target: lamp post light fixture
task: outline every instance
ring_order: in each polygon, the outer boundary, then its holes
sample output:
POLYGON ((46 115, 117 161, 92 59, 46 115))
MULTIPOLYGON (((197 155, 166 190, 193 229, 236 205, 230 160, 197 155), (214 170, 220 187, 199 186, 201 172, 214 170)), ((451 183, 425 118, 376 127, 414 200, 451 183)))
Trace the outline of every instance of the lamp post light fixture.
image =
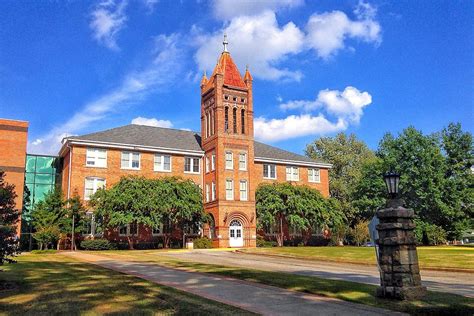
POLYGON ((395 199, 398 196, 399 190, 400 175, 392 171, 385 173, 384 175, 384 179, 387 189, 387 191, 391 199, 395 199))

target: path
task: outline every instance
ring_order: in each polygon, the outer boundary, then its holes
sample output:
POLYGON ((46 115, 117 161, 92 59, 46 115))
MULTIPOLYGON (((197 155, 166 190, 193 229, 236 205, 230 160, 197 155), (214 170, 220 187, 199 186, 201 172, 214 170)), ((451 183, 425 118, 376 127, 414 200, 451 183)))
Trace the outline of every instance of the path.
POLYGON ((139 277, 159 284, 168 286, 223 303, 239 307, 243 309, 264 315, 385 315, 391 315, 395 312, 325 297, 289 291, 278 288, 229 278, 162 267, 156 264, 126 261, 78 252, 68 252, 64 254, 102 267, 139 277))
MULTIPOLYGON (((196 250, 188 252, 170 253, 163 254, 174 257, 179 259, 203 263, 248 268, 269 271, 274 271, 298 274, 338 280, 344 280, 370 284, 379 285, 380 280, 379 273, 376 266, 348 264, 330 262, 295 259, 270 256, 248 254, 236 252, 222 251, 215 251, 196 250)), ((423 284, 430 290, 452 293, 474 298, 474 273, 465 273, 423 270, 421 274, 423 284)))

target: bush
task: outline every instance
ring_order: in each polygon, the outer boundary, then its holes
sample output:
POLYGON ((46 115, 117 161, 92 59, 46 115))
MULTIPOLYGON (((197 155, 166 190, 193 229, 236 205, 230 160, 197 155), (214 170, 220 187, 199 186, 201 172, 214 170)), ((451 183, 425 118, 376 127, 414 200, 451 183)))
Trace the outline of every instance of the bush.
POLYGON ((369 222, 367 221, 361 221, 354 226, 354 228, 350 229, 350 235, 357 246, 361 246, 362 245, 369 240, 370 240, 369 228, 368 227, 369 222))
POLYGON ((114 245, 110 243, 107 239, 92 239, 88 240, 84 240, 80 243, 80 247, 85 250, 108 250, 115 249, 114 245))
POLYGON ((208 249, 212 248, 212 242, 209 238, 205 237, 201 237, 203 238, 198 238, 193 240, 193 247, 196 249, 208 249))
POLYGON ((53 254, 57 252, 58 251, 53 249, 50 249, 46 250, 32 250, 31 253, 34 254, 53 254))
POLYGON ((271 241, 265 240, 263 236, 257 236, 256 242, 256 246, 259 247, 275 247, 277 246, 277 242, 275 241, 271 241))

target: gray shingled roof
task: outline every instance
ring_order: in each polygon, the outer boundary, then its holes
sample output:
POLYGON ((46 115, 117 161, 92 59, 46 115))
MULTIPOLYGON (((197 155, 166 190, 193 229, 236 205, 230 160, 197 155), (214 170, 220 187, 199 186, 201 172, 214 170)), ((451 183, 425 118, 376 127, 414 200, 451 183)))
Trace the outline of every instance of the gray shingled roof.
MULTIPOLYGON (((200 133, 189 131, 174 129, 131 124, 99 132, 78 136, 67 137, 68 140, 76 140, 122 144, 175 149, 189 151, 202 151, 200 133)), ((302 155, 297 154, 255 141, 255 157, 262 158, 292 161, 296 161, 314 163, 325 163, 322 161, 314 160, 302 155)))

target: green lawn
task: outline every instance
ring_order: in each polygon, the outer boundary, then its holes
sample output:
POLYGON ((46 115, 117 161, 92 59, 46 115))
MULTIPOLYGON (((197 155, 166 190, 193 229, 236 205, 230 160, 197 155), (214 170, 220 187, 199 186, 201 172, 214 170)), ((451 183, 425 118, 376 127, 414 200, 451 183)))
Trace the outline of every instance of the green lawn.
POLYGON ((108 257, 141 262, 148 262, 170 267, 184 269, 190 271, 210 273, 279 287, 291 290, 331 297, 362 304, 390 309, 396 311, 407 312, 411 314, 437 314, 470 315, 474 314, 474 299, 452 294, 430 291, 426 297, 421 300, 406 302, 396 301, 376 298, 374 295, 376 286, 352 282, 334 280, 276 272, 271 272, 210 264, 204 264, 182 261, 163 256, 161 251, 114 251, 90 252, 108 257))
MULTIPOLYGON (((250 253, 278 255, 315 260, 367 264, 376 265, 375 252, 374 247, 359 247, 345 246, 343 247, 284 247, 262 248, 247 249, 243 251, 250 253)), ((443 269, 464 269, 474 271, 474 247, 450 246, 439 246, 437 247, 417 247, 418 252, 420 268, 443 269)))
POLYGON ((113 314, 118 315, 153 315, 157 314, 178 315, 219 315, 250 314, 240 309, 149 282, 141 279, 77 261, 60 254, 28 254, 18 257, 18 263, 1 266, 4 272, 0 272, 0 283, 17 284, 16 289, 0 290, 0 315, 49 315, 53 314, 70 315, 86 314, 93 315, 113 314))

